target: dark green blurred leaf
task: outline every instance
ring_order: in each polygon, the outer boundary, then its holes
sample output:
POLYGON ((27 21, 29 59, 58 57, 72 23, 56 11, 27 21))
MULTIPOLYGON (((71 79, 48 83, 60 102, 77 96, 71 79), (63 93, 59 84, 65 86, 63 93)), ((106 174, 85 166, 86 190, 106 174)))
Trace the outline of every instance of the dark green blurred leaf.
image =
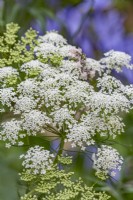
MULTIPOLYGON (((61 0, 61 5, 64 6, 69 5, 73 5, 74 6, 84 1, 82 0, 63 0, 62 2, 61 0)), ((90 0, 90 1, 91 1, 92 0, 90 0)))
POLYGON ((14 171, 7 167, 8 166, 1 163, 0 166, 0 199, 3 200, 19 200, 17 192, 17 183, 16 185, 18 177, 17 172, 14 171))
POLYGON ((21 6, 20 8, 19 4, 15 4, 12 8, 12 9, 9 16, 8 14, 7 17, 7 21, 10 22, 14 22, 19 15, 19 14, 21 11, 21 6))

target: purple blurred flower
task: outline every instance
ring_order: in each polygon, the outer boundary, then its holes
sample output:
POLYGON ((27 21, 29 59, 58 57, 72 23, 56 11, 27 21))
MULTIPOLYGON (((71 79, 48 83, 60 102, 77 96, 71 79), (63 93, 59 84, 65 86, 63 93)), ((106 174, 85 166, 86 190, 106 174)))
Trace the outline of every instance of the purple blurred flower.
POLYGON ((112 0, 101 0, 103 1, 99 0, 95 0, 95 2, 94 6, 95 10, 102 10, 106 9, 111 6, 112 6, 112 0))
POLYGON ((49 17, 46 22, 46 30, 48 31, 55 30, 59 31, 61 27, 60 26, 58 22, 53 19, 49 19, 49 17))
MULTIPOLYGON (((111 45, 113 49, 116 44, 116 39, 120 38, 119 40, 121 40, 121 37, 119 37, 118 32, 117 30, 112 33, 114 28, 112 29, 114 18, 117 18, 117 13, 109 13, 107 18, 106 14, 102 13, 102 9, 109 8, 107 7, 111 6, 112 0, 107 1, 103 0, 100 4, 101 1, 97 0, 95 2, 93 1, 89 1, 85 0, 80 4, 79 5, 74 7, 70 6, 62 10, 57 13, 58 18, 60 19, 67 29, 70 35, 74 38, 74 42, 80 46, 87 55, 92 57, 94 49, 97 49, 105 51, 106 49, 110 49, 111 45), (113 38, 112 42, 110 44, 110 34, 112 38, 112 34, 114 35, 113 38), (94 10, 92 14, 91 14, 90 10, 92 7, 92 5, 94 10)), ((122 25, 119 29, 123 28, 122 25)), ((121 41, 120 43, 122 45, 121 41)))
POLYGON ((106 13, 101 12, 97 14, 94 15, 93 22, 93 26, 96 33, 98 37, 99 49, 105 51, 107 51, 111 49, 122 51, 124 48, 124 33, 123 22, 124 20, 122 16, 115 10, 112 10, 106 13))
POLYGON ((78 9, 77 8, 77 7, 68 7, 58 12, 57 15, 60 20, 68 30, 68 32, 69 32, 71 36, 76 32, 78 28, 81 23, 81 16, 82 16, 78 9))

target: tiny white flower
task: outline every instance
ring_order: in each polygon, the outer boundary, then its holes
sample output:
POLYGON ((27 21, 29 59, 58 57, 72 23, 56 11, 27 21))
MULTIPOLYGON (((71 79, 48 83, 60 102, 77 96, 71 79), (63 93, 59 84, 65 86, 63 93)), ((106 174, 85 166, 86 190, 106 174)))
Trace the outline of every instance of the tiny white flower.
POLYGON ((103 172, 106 175, 108 175, 110 172, 112 176, 116 176, 114 175, 116 174, 114 170, 120 170, 120 167, 123 162, 123 159, 119 154, 116 149, 113 149, 113 148, 106 145, 102 145, 100 149, 99 147, 96 154, 95 152, 92 157, 94 163, 93 164, 94 169, 99 172, 103 172))
POLYGON ((45 125, 50 124, 51 120, 46 116, 46 113, 41 112, 38 110, 33 110, 28 113, 25 113, 23 116, 22 124, 23 130, 26 130, 29 136, 30 135, 36 135, 36 133, 41 133, 45 131, 45 125))
POLYGON ((28 150, 26 154, 22 154, 20 157, 20 159, 24 159, 23 160, 22 164, 27 171, 28 173, 39 174, 45 174, 47 169, 48 170, 52 168, 51 167, 53 163, 53 161, 54 155, 50 153, 50 151, 42 149, 44 148, 39 146, 36 146, 32 147, 28 150))
POLYGON ((102 58, 100 61, 101 64, 105 65, 105 66, 107 69, 107 74, 108 72, 110 73, 112 69, 114 69, 118 72, 122 71, 122 67, 126 67, 130 69, 133 69, 133 65, 130 64, 131 60, 131 56, 123 52, 111 50, 103 55, 105 55, 105 58, 102 58))
POLYGON ((23 135, 24 138, 25 134, 23 134, 20 132, 22 129, 21 125, 21 121, 18 121, 14 119, 10 120, 12 121, 3 122, 1 126, 2 128, 2 130, 0 132, 0 139, 5 141, 9 141, 8 142, 6 145, 7 148, 8 146, 8 148, 12 146, 10 145, 14 145, 20 143, 20 144, 22 143, 21 140, 22 139, 21 135, 23 135))
POLYGON ((40 36, 38 40, 40 43, 50 43, 56 46, 62 46, 66 44, 67 44, 67 42, 65 38, 59 34, 57 33, 59 32, 52 31, 51 32, 47 32, 44 36, 40 36))

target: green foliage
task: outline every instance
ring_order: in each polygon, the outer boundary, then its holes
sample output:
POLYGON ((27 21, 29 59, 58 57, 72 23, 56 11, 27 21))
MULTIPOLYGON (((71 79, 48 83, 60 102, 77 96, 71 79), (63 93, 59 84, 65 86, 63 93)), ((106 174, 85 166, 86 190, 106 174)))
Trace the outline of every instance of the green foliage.
MULTIPOLYGON (((20 27, 17 24, 11 23, 6 25, 6 32, 1 36, 0 37, 0 67, 8 66, 13 65, 17 67, 18 67, 22 64, 31 60, 34 59, 34 54, 33 50, 37 43, 36 39, 37 37, 37 32, 34 30, 30 29, 24 34, 26 35, 20 38, 22 39, 18 39, 18 31, 20 27)), ((6 81, 13 83, 12 82, 14 78, 15 77, 11 77, 11 81, 10 78, 6 81)))

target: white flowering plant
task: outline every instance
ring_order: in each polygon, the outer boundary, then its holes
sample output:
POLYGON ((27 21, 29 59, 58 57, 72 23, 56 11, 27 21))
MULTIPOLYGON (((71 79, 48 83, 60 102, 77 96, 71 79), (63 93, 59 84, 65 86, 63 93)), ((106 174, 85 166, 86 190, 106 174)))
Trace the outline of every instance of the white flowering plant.
POLYGON ((114 177, 120 171, 123 159, 116 149, 106 143, 110 138, 113 140, 120 134, 124 132, 124 124, 122 118, 122 114, 128 112, 132 109, 133 99, 133 85, 123 85, 121 81, 112 76, 112 71, 121 72, 123 66, 133 70, 133 65, 131 65, 131 57, 125 53, 112 50, 104 54, 104 58, 98 61, 86 57, 80 49, 68 44, 66 40, 55 31, 48 32, 43 36, 39 36, 35 31, 31 29, 19 40, 17 33, 19 29, 18 25, 12 23, 7 25, 6 32, 0 38, 0 111, 2 116, 0 134, 0 140, 4 141, 7 148, 11 148, 14 146, 21 147, 26 146, 26 152, 21 156, 23 169, 20 175, 21 180, 27 183, 27 192, 21 198, 21 200, 93 200, 106 200, 111 197, 103 191, 96 192, 92 186, 88 186, 81 177, 76 180, 70 166, 75 163, 71 155, 65 153, 72 149, 79 150, 85 154, 88 146, 95 150, 91 155, 92 168, 93 168, 97 177, 103 181, 110 177, 114 177), (58 147, 55 148, 51 145, 49 149, 45 144, 44 140, 58 141, 58 147), (37 139, 40 138, 41 144, 37 139))

